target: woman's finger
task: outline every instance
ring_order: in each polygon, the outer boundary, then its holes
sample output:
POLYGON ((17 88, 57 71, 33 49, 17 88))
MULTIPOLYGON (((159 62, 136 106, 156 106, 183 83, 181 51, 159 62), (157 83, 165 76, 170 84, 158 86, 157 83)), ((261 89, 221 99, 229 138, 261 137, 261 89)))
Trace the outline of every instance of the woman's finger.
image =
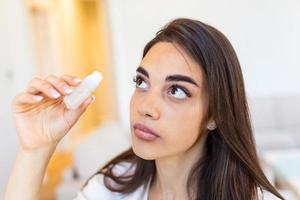
POLYGON ((68 75, 64 75, 60 77, 64 80, 70 85, 75 87, 79 85, 82 81, 81 79, 73 76, 68 75))
POLYGON ((56 77, 57 76, 51 75, 47 77, 46 80, 47 81, 54 86, 56 90, 57 90, 62 94, 67 95, 71 93, 72 91, 71 87, 70 86, 64 79, 56 77))
POLYGON ((61 96, 60 92, 56 89, 55 88, 52 84, 44 80, 37 78, 35 78, 30 81, 29 86, 27 91, 32 94, 35 95, 41 93, 46 96, 52 99, 56 99, 60 97, 61 96))
POLYGON ((84 110, 95 101, 95 96, 91 96, 85 100, 79 107, 78 109, 80 110, 84 110))
POLYGON ((76 110, 66 110, 65 116, 69 124, 71 124, 75 123, 86 110, 88 106, 92 104, 94 102, 95 98, 94 96, 91 96, 85 100, 76 110))
POLYGON ((15 105, 28 104, 33 104, 38 103, 43 100, 44 97, 39 95, 35 95, 28 93, 24 92, 19 94, 13 99, 12 103, 15 105))
POLYGON ((95 100, 95 96, 90 96, 83 102, 82 103, 75 111, 76 111, 80 113, 84 112, 88 106, 92 104, 95 100))

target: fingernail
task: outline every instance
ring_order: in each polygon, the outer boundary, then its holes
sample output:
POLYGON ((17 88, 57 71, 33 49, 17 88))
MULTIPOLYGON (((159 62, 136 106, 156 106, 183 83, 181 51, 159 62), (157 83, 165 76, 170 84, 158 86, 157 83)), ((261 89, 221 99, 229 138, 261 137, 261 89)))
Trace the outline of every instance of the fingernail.
POLYGON ((78 83, 82 82, 82 80, 78 78, 76 78, 75 77, 74 82, 78 83))
POLYGON ((49 91, 51 96, 55 98, 57 98, 61 96, 58 92, 53 89, 50 89, 49 91))
POLYGON ((33 99, 37 101, 40 101, 44 98, 41 96, 34 96, 33 99))
POLYGON ((72 90, 69 86, 65 85, 64 84, 63 89, 67 94, 69 94, 73 91, 72 90))

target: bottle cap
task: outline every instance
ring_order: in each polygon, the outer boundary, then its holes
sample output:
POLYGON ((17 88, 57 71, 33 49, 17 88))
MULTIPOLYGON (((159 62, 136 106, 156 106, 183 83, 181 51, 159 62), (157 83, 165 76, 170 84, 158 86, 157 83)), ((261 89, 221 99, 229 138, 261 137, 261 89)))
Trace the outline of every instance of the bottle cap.
POLYGON ((94 87, 97 87, 99 83, 100 83, 103 78, 101 73, 96 71, 86 77, 87 81, 88 81, 93 84, 94 87))

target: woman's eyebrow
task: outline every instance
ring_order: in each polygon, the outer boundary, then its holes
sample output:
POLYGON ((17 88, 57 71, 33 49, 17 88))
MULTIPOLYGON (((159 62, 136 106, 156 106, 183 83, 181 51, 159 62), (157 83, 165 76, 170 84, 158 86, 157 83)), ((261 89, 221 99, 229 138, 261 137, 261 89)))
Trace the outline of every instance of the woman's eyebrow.
POLYGON ((149 78, 149 74, 143 67, 139 66, 136 70, 136 72, 138 72, 144 75, 148 78, 149 78))
POLYGON ((197 87, 199 87, 197 83, 191 78, 187 76, 183 75, 176 74, 174 75, 170 75, 166 77, 166 81, 182 81, 190 83, 196 86, 197 87))
MULTIPOLYGON (((176 75, 171 75, 167 76, 165 80, 168 81, 182 81, 190 83, 198 87, 199 87, 197 83, 191 78, 187 76, 183 75, 175 74, 176 75)), ((148 78, 149 78, 149 74, 146 69, 142 68, 144 67, 139 66, 136 71, 137 72, 138 72, 144 75, 148 78)))

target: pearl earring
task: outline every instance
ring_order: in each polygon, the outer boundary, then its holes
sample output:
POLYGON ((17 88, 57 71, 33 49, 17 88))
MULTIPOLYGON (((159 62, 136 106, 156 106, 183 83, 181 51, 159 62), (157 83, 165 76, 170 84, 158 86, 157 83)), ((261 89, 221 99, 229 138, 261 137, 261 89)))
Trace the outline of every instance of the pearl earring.
POLYGON ((211 131, 215 129, 216 129, 216 125, 215 121, 210 122, 207 126, 207 129, 211 131))

